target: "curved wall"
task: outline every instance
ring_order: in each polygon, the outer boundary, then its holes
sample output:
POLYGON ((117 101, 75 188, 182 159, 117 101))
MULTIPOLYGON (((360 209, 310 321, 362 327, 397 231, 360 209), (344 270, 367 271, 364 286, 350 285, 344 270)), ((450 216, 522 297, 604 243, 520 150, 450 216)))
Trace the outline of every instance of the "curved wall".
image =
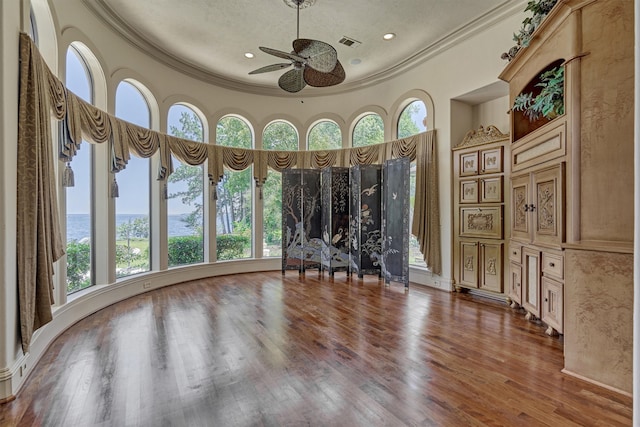
MULTIPOLYGON (((240 114, 250 121, 257 136, 273 120, 283 119, 293 124, 302 137, 319 118, 334 119, 341 127, 344 146, 348 143, 355 120, 364 112, 375 111, 384 119, 386 140, 394 139, 397 118, 410 98, 420 97, 428 106, 429 128, 437 130, 443 269, 442 278, 423 270, 412 270, 412 281, 450 290, 451 279, 451 164, 450 159, 451 133, 465 133, 472 122, 468 109, 452 106, 452 100, 494 83, 505 64, 499 54, 512 46, 511 36, 522 20, 521 13, 502 17, 499 22, 431 57, 402 74, 368 87, 325 97, 320 89, 308 97, 304 94, 276 96, 255 95, 221 88, 182 74, 156 61, 117 35, 79 1, 50 0, 52 26, 56 30, 57 52, 43 52, 44 58, 57 57, 57 64, 64 64, 67 47, 74 42, 81 42, 95 57, 95 64, 100 66, 104 81, 96 81, 96 106, 114 113, 115 91, 120 81, 131 78, 143 84, 158 102, 157 120, 151 127, 165 132, 167 112, 176 101, 195 105, 201 110, 210 126, 210 141, 215 139, 214 129, 218 119, 229 113, 240 114), (463 130, 456 130, 457 123, 465 124, 463 130)), ((112 303, 151 289, 198 278, 252 271, 279 270, 280 260, 264 258, 247 261, 230 261, 157 271, 115 282, 114 277, 104 274, 96 278, 99 285, 73 295, 67 303, 54 307, 54 322, 38 330, 32 339, 32 352, 22 356, 17 336, 17 316, 15 304, 15 267, 5 260, 0 266, 5 282, 0 309, 4 321, 3 339, 0 345, 0 401, 15 394, 34 365, 56 336, 78 320, 112 303)), ((23 17, 30 1, 22 0, 19 5, 1 4, 3 46, 17 40, 17 33, 26 28, 14 25, 12 18, 23 17)), ((106 150, 102 146, 95 151, 98 158, 97 174, 106 177, 96 182, 97 210, 107 212, 113 211, 113 201, 107 197, 107 172, 106 150)), ((15 153, 5 149, 2 153, 2 179, 4 206, 15 197, 15 153)), ((3 67, 3 95, 17 79, 17 70, 3 67)), ((4 228, 0 233, 5 253, 15 245, 15 236, 4 228)), ((17 63, 17 48, 2 49, 3 64, 17 63)), ((4 121, 17 117, 16 105, 1 110, 4 121)), ((16 140, 15 131, 4 129, 2 138, 16 140)), ((50 67, 60 76, 64 76, 63 66, 49 63, 50 67)), ((6 208, 2 213, 3 222, 16 213, 6 208)), ((109 258, 111 249, 107 248, 97 259, 109 258)), ((495 116, 497 123, 508 123, 508 118, 495 116)), ((46 0, 31 0, 41 9, 46 0)), ((160 192, 159 184, 151 190, 157 196, 160 192)), ((11 89, 12 99, 17 100, 17 93, 11 89)), ((64 301, 67 295, 59 295, 58 301, 64 301)), ((108 228, 115 226, 111 219, 108 228)))

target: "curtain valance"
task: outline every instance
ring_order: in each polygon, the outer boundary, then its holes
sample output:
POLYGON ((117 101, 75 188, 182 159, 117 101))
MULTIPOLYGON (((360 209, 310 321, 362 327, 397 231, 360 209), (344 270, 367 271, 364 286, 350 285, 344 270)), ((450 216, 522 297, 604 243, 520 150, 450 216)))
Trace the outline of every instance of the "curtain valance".
POLYGON ((18 227, 17 231, 18 279, 22 342, 23 351, 28 351, 31 337, 34 330, 51 320, 50 306, 53 302, 53 264, 64 252, 60 233, 56 198, 56 178, 53 166, 51 117, 60 121, 59 130, 58 158, 69 164, 84 141, 97 144, 109 144, 111 171, 116 173, 126 168, 131 153, 139 157, 149 158, 159 151, 158 180, 165 180, 173 173, 171 155, 190 166, 206 163, 211 184, 215 185, 222 179, 225 168, 238 171, 253 166, 253 175, 257 186, 261 186, 267 179, 268 168, 279 172, 287 168, 319 168, 379 163, 392 158, 407 157, 417 162, 417 186, 413 220, 413 231, 425 255, 427 264, 435 274, 440 274, 440 247, 437 187, 437 172, 435 158, 435 130, 398 140, 371 146, 332 150, 304 151, 277 151, 244 149, 190 141, 141 127, 115 117, 86 102, 64 87, 63 83, 52 73, 29 36, 22 32, 20 39, 20 81, 18 153, 18 227))

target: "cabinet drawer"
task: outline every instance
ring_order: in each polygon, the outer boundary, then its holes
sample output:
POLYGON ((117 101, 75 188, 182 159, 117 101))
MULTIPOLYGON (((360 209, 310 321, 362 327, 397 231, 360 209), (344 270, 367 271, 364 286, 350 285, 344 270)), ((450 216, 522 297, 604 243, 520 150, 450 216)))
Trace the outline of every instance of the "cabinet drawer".
POLYGON ((544 252, 542 254, 542 270, 543 274, 552 276, 560 279, 564 279, 564 259, 563 255, 555 254, 544 252))
POLYGON ((510 243, 509 248, 509 256, 510 260, 516 262, 516 263, 520 263, 522 262, 521 253, 522 247, 523 246, 512 243, 510 243))

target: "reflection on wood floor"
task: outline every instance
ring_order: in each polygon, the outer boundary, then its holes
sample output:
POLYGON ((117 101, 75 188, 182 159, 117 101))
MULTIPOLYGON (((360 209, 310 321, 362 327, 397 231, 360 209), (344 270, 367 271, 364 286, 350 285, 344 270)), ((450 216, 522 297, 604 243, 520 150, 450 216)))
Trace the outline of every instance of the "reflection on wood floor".
POLYGON ((340 272, 332 279, 308 271, 305 277, 291 271, 284 276, 279 272, 234 275, 195 281, 148 292, 106 308, 74 325, 55 341, 36 367, 15 400, 0 406, 0 425, 51 426, 298 426, 302 425, 369 426, 432 425, 436 426, 631 425, 632 399, 563 374, 562 338, 545 336, 543 327, 527 322, 522 314, 499 302, 412 285, 407 293, 399 283, 387 287, 374 276, 349 280, 340 272))

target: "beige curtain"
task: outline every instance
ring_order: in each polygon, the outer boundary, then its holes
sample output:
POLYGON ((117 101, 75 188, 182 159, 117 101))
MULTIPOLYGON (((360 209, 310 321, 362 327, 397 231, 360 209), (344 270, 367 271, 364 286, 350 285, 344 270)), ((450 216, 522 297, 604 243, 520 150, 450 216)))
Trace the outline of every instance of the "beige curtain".
POLYGON ((60 112, 64 108, 57 104, 56 109, 51 109, 50 84, 44 79, 47 75, 45 69, 46 65, 39 55, 34 55, 35 46, 29 37, 22 33, 20 40, 20 63, 17 174, 17 280, 19 303, 20 332, 23 352, 28 353, 33 332, 52 320, 51 306, 54 302, 53 297, 53 263, 61 257, 64 253, 59 224, 56 195, 56 178, 53 166, 51 123, 52 112, 60 112))
POLYGON ((172 173, 171 155, 192 166, 207 162, 210 181, 215 193, 215 186, 223 176, 224 167, 238 171, 253 166, 255 183, 259 187, 266 181, 268 168, 278 171, 293 167, 322 169, 326 167, 381 163, 388 159, 406 157, 417 161, 417 184, 412 231, 417 238, 428 266, 436 274, 441 274, 437 170, 435 151, 435 132, 431 131, 402 139, 372 146, 333 150, 297 151, 256 150, 219 146, 186 140, 143 128, 117 118, 84 101, 68 90, 49 69, 29 36, 23 33, 20 39, 20 84, 18 154, 18 221, 17 240, 20 317, 23 351, 28 351, 30 340, 34 330, 51 320, 53 262, 64 253, 60 234, 56 198, 56 178, 53 167, 51 117, 62 121, 58 153, 58 158, 70 163, 83 141, 97 144, 108 143, 111 154, 111 172, 116 173, 126 168, 131 153, 147 159, 160 151, 158 180, 166 180, 172 173))
POLYGON ((440 275, 442 271, 441 264, 439 199, 437 161, 435 137, 435 131, 422 134, 423 142, 415 145, 416 165, 416 183, 412 230, 418 241, 427 266, 434 274, 440 275))

